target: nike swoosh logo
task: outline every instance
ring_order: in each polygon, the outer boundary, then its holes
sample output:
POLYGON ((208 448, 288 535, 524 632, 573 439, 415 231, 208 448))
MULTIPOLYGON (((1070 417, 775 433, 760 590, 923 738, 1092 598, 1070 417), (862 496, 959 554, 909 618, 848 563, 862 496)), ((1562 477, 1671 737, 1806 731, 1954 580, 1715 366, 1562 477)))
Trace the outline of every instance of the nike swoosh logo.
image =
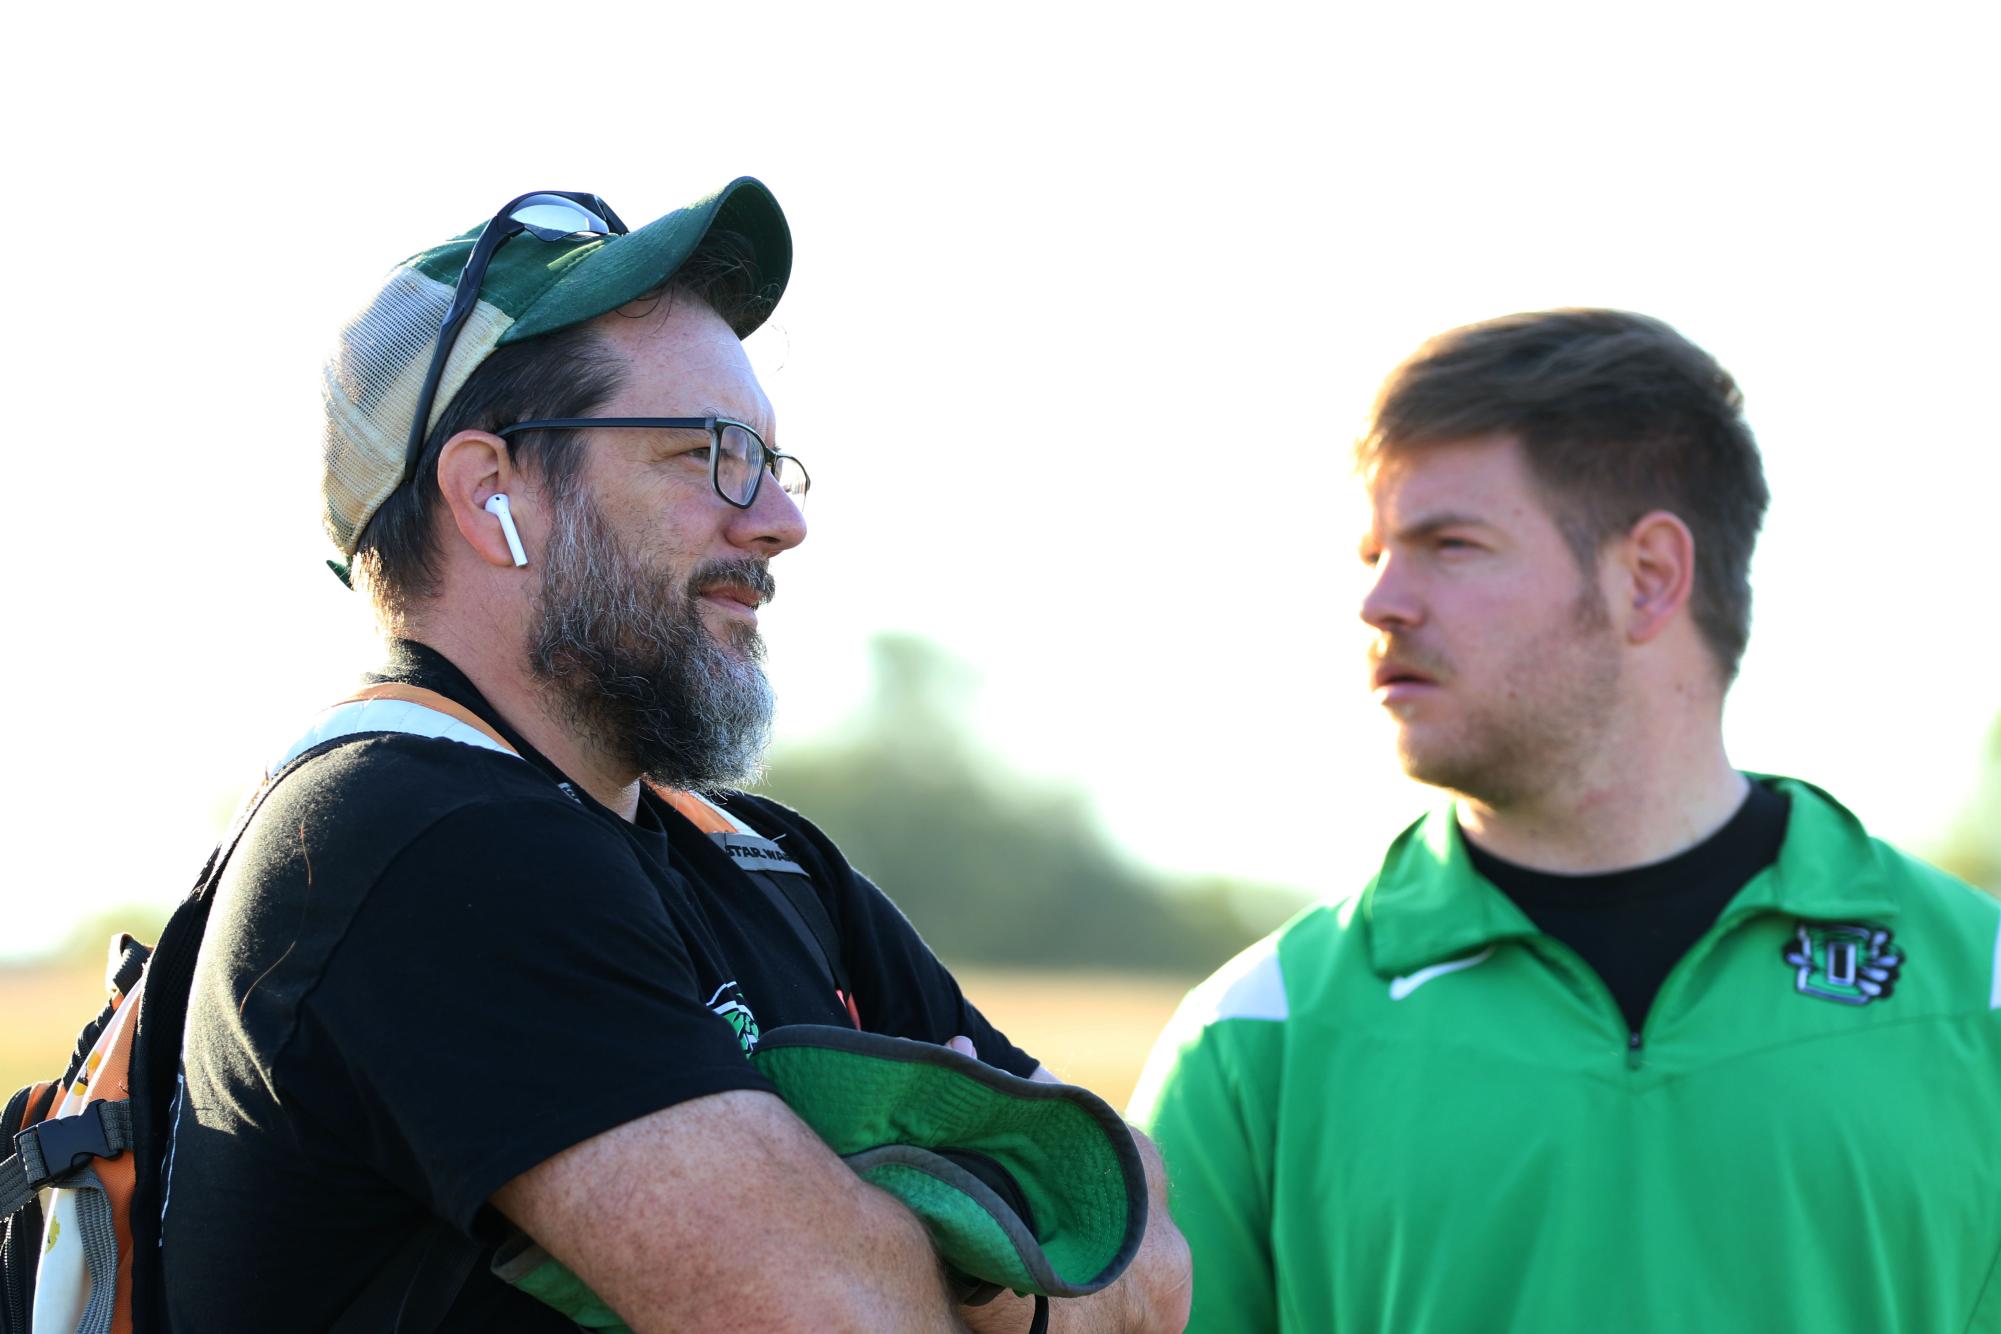
POLYGON ((1427 982, 1444 975, 1473 967, 1487 960, 1495 950, 1490 946, 1470 956, 1425 967, 1411 974, 1395 977, 1389 982, 1389 996, 1392 1001, 1401 1001, 1427 982))

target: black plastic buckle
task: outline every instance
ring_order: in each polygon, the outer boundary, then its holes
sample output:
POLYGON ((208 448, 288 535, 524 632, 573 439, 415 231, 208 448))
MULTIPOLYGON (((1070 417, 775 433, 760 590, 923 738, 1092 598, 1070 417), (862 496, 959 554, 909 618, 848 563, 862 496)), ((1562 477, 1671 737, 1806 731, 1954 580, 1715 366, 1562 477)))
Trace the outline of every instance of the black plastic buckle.
POLYGON ((94 1158, 109 1158, 117 1156, 103 1119, 103 1101, 91 1101, 81 1113, 41 1122, 22 1131, 16 1136, 17 1148, 32 1135, 43 1169, 40 1179, 31 1178, 27 1184, 33 1189, 40 1189, 85 1166, 94 1158))

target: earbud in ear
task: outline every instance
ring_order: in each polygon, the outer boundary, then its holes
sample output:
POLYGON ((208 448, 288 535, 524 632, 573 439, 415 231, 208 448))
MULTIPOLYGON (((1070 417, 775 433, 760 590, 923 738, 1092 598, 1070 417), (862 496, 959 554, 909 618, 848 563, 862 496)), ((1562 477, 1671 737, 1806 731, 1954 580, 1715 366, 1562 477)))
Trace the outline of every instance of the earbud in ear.
POLYGON ((509 497, 503 493, 496 493, 488 498, 484 506, 486 511, 495 515, 499 520, 515 566, 524 568, 528 563, 515 523, 511 515, 509 497))

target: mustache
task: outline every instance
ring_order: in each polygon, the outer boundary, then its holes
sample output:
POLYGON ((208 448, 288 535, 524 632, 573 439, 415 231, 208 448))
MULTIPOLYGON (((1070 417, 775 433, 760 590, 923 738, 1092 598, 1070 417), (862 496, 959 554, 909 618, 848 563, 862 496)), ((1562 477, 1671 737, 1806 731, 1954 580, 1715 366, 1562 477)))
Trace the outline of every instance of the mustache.
POLYGON ((1367 668, 1371 675, 1385 661, 1393 661, 1401 667, 1437 680, 1442 679, 1448 674, 1449 665, 1443 655, 1408 640, 1386 635, 1372 643, 1367 653, 1367 668))
POLYGON ((700 595, 705 590, 719 586, 742 587, 756 594, 760 606, 774 600, 777 585, 766 561, 747 558, 711 560, 697 567, 688 580, 687 591, 691 597, 700 595))

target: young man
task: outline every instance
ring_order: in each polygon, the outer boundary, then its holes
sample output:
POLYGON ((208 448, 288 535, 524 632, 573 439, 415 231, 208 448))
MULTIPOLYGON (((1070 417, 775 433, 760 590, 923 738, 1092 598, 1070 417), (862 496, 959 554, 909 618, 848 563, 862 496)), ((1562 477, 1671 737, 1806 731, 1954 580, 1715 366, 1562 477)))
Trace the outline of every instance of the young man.
POLYGON ((1725 759, 1720 715, 1749 627, 1748 565, 1768 494, 1734 383, 1707 355, 1656 320, 1615 311, 1570 310, 1510 317, 1443 334, 1390 376, 1358 453, 1373 517, 1363 540, 1371 688, 1394 724, 1403 767, 1452 799, 1399 838, 1361 893, 1307 912, 1193 992, 1155 1052, 1133 1110, 1161 1144, 1195 1262, 1194 1329, 1357 1331, 2001 1330, 2001 940, 2001 905, 1869 838, 1853 815, 1807 783, 1740 773, 1725 759))
MULTIPOLYGON (((332 745, 316 738, 258 811, 219 888, 191 1003, 161 1245, 176 1326, 214 1332, 324 1329, 440 1219, 461 1236, 493 1240, 517 1226, 579 1276, 636 1330, 1028 1328, 1029 1303, 1010 1297, 955 1311, 923 1225, 894 1198, 862 1183, 792 1112, 746 1059, 767 1029, 798 1024, 853 1026, 955 1047, 1016 1075, 1050 1077, 983 1018, 894 907, 797 813, 729 789, 753 775, 771 712, 756 615, 773 591, 771 561, 803 540, 804 470, 776 448, 774 415, 739 342, 769 314, 790 272, 790 234, 765 187, 747 179, 630 234, 595 196, 523 196, 486 226, 407 260, 344 332, 326 374, 325 524, 389 634, 389 656, 366 692, 384 724, 332 745), (416 689, 429 704, 430 736, 392 725, 416 689)), ((1177 1329, 1185 1315, 1186 1253, 1161 1206, 1127 1276, 1094 1297, 1056 1303, 1056 1329, 1177 1329)), ((542 1330, 573 1326, 477 1264, 440 1329, 542 1330)))

